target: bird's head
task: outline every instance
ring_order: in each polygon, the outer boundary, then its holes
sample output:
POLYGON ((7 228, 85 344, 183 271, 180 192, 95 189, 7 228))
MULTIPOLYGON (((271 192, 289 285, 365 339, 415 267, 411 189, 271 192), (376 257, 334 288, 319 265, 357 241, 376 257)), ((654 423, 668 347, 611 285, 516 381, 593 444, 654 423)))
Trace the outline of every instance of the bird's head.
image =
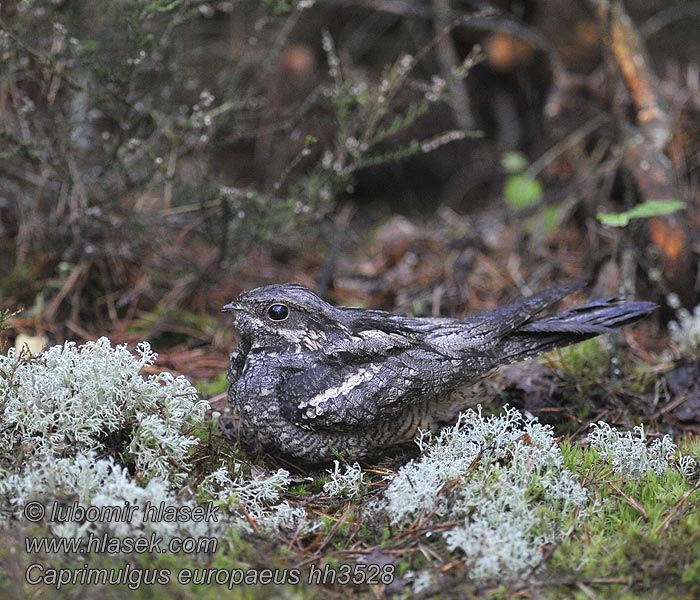
POLYGON ((223 307, 223 312, 234 312, 234 324, 244 338, 254 347, 272 347, 290 344, 298 345, 309 350, 317 350, 330 335, 346 334, 347 330, 341 322, 342 317, 340 311, 320 298, 307 288, 299 284, 289 283, 261 287, 243 293, 233 302, 223 307))

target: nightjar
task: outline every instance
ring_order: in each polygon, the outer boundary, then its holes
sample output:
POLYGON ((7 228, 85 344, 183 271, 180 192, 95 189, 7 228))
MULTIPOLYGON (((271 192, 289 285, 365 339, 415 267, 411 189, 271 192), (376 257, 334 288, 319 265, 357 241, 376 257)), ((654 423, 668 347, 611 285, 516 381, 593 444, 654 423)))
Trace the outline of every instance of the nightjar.
POLYGON ((463 319, 405 317, 381 311, 331 306, 301 284, 270 285, 245 292, 222 310, 231 312, 242 339, 232 355, 228 375, 230 404, 259 443, 269 450, 309 462, 324 462, 337 457, 357 458, 376 454, 387 447, 413 439, 419 427, 426 428, 459 400, 462 390, 500 365, 520 361, 547 351, 600 335, 645 316, 657 307, 651 302, 628 302, 616 297, 593 301, 552 316, 537 316, 566 295, 583 286, 577 284, 554 287, 499 308, 463 319))

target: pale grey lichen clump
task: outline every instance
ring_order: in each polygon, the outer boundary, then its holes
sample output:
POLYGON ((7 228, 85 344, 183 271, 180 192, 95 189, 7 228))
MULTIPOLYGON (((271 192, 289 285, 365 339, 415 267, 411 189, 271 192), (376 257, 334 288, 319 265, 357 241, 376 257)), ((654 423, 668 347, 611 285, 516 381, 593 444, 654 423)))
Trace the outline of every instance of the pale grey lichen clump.
POLYGON ((693 355, 700 352, 700 305, 695 307, 692 313, 683 308, 677 309, 677 321, 671 321, 669 324, 669 331, 671 339, 677 344, 682 355, 693 355))
POLYGON ((246 476, 240 463, 235 463, 231 472, 225 467, 221 467, 209 475, 199 486, 200 491, 220 505, 236 510, 242 510, 248 518, 231 523, 235 528, 248 532, 254 531, 251 523, 255 523, 255 529, 260 532, 275 533, 285 529, 306 532, 315 530, 318 526, 307 519, 306 510, 302 507, 293 507, 286 501, 280 501, 282 496, 288 489, 291 480, 289 472, 280 468, 270 476, 261 474, 246 476))
POLYGON ((181 522, 171 522, 164 520, 143 519, 149 502, 151 506, 196 506, 192 499, 179 497, 164 480, 157 477, 149 480, 145 485, 139 485, 126 469, 111 458, 98 458, 92 450, 72 456, 29 463, 26 468, 16 473, 4 473, 5 477, 0 477, 0 499, 5 516, 12 514, 19 516, 23 507, 29 502, 38 500, 46 507, 48 518, 55 500, 66 506, 76 503, 83 507, 139 507, 132 514, 132 519, 114 519, 95 521, 55 521, 50 523, 51 535, 66 538, 86 538, 91 533, 108 533, 112 536, 124 537, 138 533, 148 534, 153 533, 167 540, 177 535, 201 536, 211 533, 211 523, 189 521, 181 522))
POLYGON ((324 493, 330 496, 340 496, 350 498, 358 497, 365 491, 366 483, 364 480, 364 474, 359 464, 355 462, 351 465, 346 465, 344 470, 341 471, 341 467, 339 461, 335 460, 333 469, 327 471, 329 477, 323 487, 324 493))
POLYGON ((433 440, 429 434, 418 440, 423 456, 405 465, 392 480, 386 492, 386 510, 394 524, 408 524, 432 514, 434 519, 458 521, 458 525, 442 533, 448 549, 461 555, 469 566, 471 578, 479 582, 513 579, 536 567, 542 558, 545 544, 558 542, 575 525, 577 517, 586 505, 586 493, 575 474, 564 467, 562 454, 550 428, 533 419, 525 420, 515 408, 507 408, 501 415, 483 418, 480 411, 470 410, 461 414, 455 426, 446 428, 433 440))
POLYGON ((153 374, 143 378, 141 370, 152 365, 157 356, 145 341, 137 346, 138 359, 123 345, 112 348, 108 338, 101 338, 78 347, 73 341, 50 348, 40 356, 29 358, 11 349, 7 356, 0 357, 0 397, 2 401, 3 432, 0 438, 0 448, 7 450, 22 444, 28 459, 50 460, 90 452, 105 453, 105 438, 125 432, 132 438, 127 449, 135 464, 138 477, 149 479, 156 476, 167 480, 182 481, 186 474, 188 452, 198 441, 186 432, 187 427, 203 422, 208 403, 199 398, 195 389, 184 377, 174 377, 169 373, 153 374))
POLYGON ((676 465, 685 476, 690 476, 696 468, 696 462, 694 458, 689 456, 679 456, 677 447, 669 435, 654 439, 647 445, 646 435, 643 425, 633 427, 635 432, 619 432, 608 424, 602 421, 592 425, 592 429, 588 436, 591 447, 598 451, 599 455, 610 463, 614 471, 630 479, 639 479, 651 472, 661 476, 676 465))
MULTIPOLYGON (((113 349, 107 337, 78 346, 74 342, 52 347, 39 356, 31 356, 11 349, 6 356, 0 356, 0 448, 5 456, 20 453, 23 461, 0 462, 0 516, 18 515, 30 500, 39 500, 49 507, 53 500, 73 499, 83 506, 123 506, 129 503, 143 508, 147 502, 181 506, 194 501, 175 496, 174 488, 186 479, 191 449, 198 443, 190 430, 203 422, 208 403, 199 398, 193 386, 184 378, 165 373, 142 376, 142 369, 152 366, 157 356, 146 342, 137 345, 135 357, 123 344, 113 349), (134 475, 117 462, 124 454, 133 465, 134 475)), ((190 535, 203 528, 192 522, 186 525, 158 521, 143 525, 143 510, 138 510, 131 521, 54 523, 52 534, 70 537, 83 537, 91 531, 108 531, 114 535, 124 535, 135 530, 152 531, 168 538, 184 528, 190 535)))

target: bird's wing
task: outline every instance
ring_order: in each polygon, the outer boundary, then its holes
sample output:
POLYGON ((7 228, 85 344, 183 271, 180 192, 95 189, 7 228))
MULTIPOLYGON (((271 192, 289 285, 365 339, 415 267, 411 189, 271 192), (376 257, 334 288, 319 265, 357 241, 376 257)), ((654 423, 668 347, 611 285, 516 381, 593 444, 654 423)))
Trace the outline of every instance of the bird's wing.
POLYGON ((298 425, 309 429, 334 431, 353 430, 397 417, 412 405, 422 400, 428 400, 488 370, 494 360, 476 351, 470 361, 447 358, 443 355, 422 348, 396 352, 380 360, 365 360, 342 364, 332 361, 320 361, 288 377, 277 390, 283 416, 298 425))
MULTIPOLYGON (((336 359, 341 362, 353 362, 383 358, 411 348, 419 348, 424 338, 427 319, 405 317, 381 311, 342 308, 345 335, 332 336, 326 339, 321 349, 323 354, 331 360, 336 359)), ((428 330, 434 329, 438 324, 428 324, 428 330)))

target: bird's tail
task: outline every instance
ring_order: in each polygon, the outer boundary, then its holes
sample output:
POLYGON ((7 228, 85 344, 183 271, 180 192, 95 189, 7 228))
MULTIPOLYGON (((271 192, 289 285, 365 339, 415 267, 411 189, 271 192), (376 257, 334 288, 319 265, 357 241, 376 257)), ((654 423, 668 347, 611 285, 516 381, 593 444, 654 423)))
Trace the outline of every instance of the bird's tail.
POLYGON ((563 347, 611 332, 616 328, 629 324, 653 312, 657 307, 654 303, 641 301, 626 301, 620 297, 611 297, 590 302, 555 315, 529 321, 502 338, 497 350, 501 363, 516 362, 554 349, 563 347))

